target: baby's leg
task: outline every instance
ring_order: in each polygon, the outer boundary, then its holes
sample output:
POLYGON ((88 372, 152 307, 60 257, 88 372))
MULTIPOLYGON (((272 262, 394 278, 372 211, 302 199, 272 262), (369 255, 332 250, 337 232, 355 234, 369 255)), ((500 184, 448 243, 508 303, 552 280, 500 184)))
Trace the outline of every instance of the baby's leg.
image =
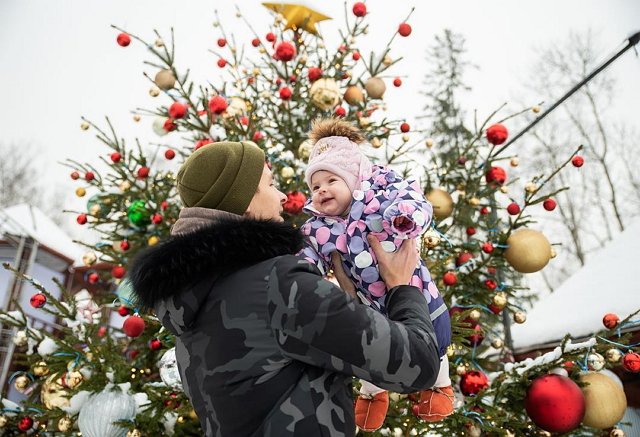
POLYGON ((389 399, 387 391, 378 387, 371 383, 361 380, 360 394, 357 398, 355 404, 355 421, 357 426, 364 431, 374 431, 380 428, 384 423, 389 404, 389 399))
POLYGON ((448 356, 445 354, 440 361, 440 367, 438 375, 435 384, 434 382, 434 387, 444 387, 451 386, 452 384, 449 374, 449 365, 448 356))
POLYGON ((386 390, 382 389, 367 381, 361 380, 361 383, 360 394, 367 397, 372 397, 379 393, 380 393, 386 390))

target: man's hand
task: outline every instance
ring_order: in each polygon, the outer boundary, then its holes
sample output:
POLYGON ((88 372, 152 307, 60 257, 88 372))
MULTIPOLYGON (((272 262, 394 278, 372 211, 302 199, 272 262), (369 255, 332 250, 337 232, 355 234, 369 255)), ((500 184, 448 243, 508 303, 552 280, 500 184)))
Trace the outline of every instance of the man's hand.
POLYGON ((380 275, 385 283, 388 290, 396 286, 409 284, 412 276, 418 264, 419 256, 415 239, 408 239, 403 242, 399 249, 392 253, 385 252, 377 238, 370 234, 367 239, 377 259, 380 273, 380 275))
POLYGON ((355 287, 354 283, 350 279, 345 272, 342 264, 342 260, 340 255, 336 250, 331 254, 331 258, 333 266, 333 271, 336 278, 339 284, 343 291, 355 298, 357 298, 355 287))

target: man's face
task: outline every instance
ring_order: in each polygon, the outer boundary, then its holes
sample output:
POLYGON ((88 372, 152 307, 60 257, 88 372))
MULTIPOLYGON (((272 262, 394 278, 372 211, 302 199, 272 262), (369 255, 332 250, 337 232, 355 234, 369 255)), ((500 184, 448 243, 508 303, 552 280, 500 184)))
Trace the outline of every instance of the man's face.
POLYGON ((277 189, 273 182, 273 176, 271 171, 265 163, 259 184, 258 189, 251 201, 247 210, 246 215, 254 219, 274 220, 275 221, 285 221, 281 216, 283 209, 283 205, 287 199, 286 195, 277 189))

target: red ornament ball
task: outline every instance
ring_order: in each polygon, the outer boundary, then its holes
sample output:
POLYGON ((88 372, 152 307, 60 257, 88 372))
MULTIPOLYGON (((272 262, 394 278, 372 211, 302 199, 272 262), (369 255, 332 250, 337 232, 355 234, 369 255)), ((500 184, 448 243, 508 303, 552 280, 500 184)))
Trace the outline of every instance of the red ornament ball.
POLYGON ((495 280, 491 279, 488 279, 484 281, 485 286, 489 289, 491 290, 495 290, 496 289, 498 284, 497 283, 495 280))
POLYGON ((491 311, 493 313, 497 315, 500 314, 503 309, 503 308, 493 303, 492 303, 488 305, 488 307, 491 311))
POLYGON ((204 138, 206 139, 202 139, 196 142, 194 149, 195 150, 197 150, 205 145, 213 143, 212 139, 208 138, 204 138))
POLYGON ((130 243, 126 240, 122 240, 124 241, 121 241, 119 246, 122 251, 127 251, 130 247, 130 243))
POLYGON ((344 117, 346 114, 346 109, 343 107, 340 106, 335 109, 335 115, 339 117, 344 117))
POLYGON ((556 201, 550 198, 544 201, 543 204, 544 209, 548 211, 552 211, 556 208, 557 204, 556 201))
POLYGON ((127 47, 131 42, 131 37, 126 33, 120 33, 117 37, 117 43, 122 47, 127 47))
POLYGON ((144 166, 137 170, 137 177, 140 179, 144 179, 149 176, 150 169, 147 167, 144 166))
POLYGON ((511 215, 515 215, 519 214, 521 209, 517 203, 513 202, 507 206, 507 212, 511 215))
POLYGON ((145 328, 145 323, 143 319, 138 316, 134 315, 129 317, 124 321, 123 328, 124 333, 128 336, 133 338, 137 337, 141 335, 145 328))
POLYGON ((399 25, 398 32, 401 36, 406 37, 410 35, 412 31, 412 30, 411 26, 407 23, 402 23, 399 25))
POLYGON ((295 83, 297 79, 297 76, 295 75, 290 75, 289 80, 290 83, 295 83))
POLYGON ((170 132, 176 129, 177 127, 177 125, 175 124, 173 119, 169 118, 167 118, 163 125, 163 129, 168 132, 170 132))
POLYGON ((279 92, 280 98, 283 100, 289 100, 292 96, 292 90, 288 87, 284 87, 279 90, 279 92))
POLYGON ((164 211, 168 208, 169 204, 168 201, 164 200, 166 201, 162 201, 160 205, 161 206, 161 210, 164 211))
POLYGON ((353 51, 352 58, 355 62, 356 61, 360 60, 361 56, 359 52, 355 51, 354 53, 353 51))
POLYGON ((487 215, 489 212, 489 208, 487 207, 482 207, 480 210, 480 214, 483 215, 487 215))
POLYGON ((126 269, 122 266, 114 266, 111 271, 111 274, 114 278, 119 279, 120 279, 125 276, 126 272, 126 269))
POLYGON ((484 337, 481 326, 477 323, 471 327, 474 329, 475 333, 467 337, 467 339, 469 342, 471 347, 476 347, 481 344, 484 339, 484 337))
POLYGON ((260 45, 260 41, 259 38, 254 38, 251 43, 254 47, 258 47, 260 45))
POLYGON ((393 80, 393 85, 396 87, 400 87, 402 84, 402 80, 398 77, 393 80))
POLYGON ((487 129, 486 133, 486 137, 489 142, 494 145, 499 145, 504 143, 508 137, 508 130, 504 125, 500 124, 494 124, 487 129))
POLYGON ((224 68, 227 64, 226 60, 225 60, 221 58, 217 62, 218 67, 220 68, 224 68))
POLYGON ((575 156, 571 161, 574 166, 580 168, 578 167, 582 167, 584 163, 584 159, 580 156, 575 156))
POLYGON ((169 150, 166 150, 164 155, 167 160, 171 160, 175 158, 176 154, 172 149, 167 149, 169 150))
POLYGON ((293 59, 296 55, 296 50, 294 45, 286 41, 283 41, 277 45, 275 50, 274 59, 284 62, 287 62, 293 59))
POLYGON ((124 317, 130 314, 130 312, 128 308, 125 306, 123 305, 119 307, 118 310, 119 315, 124 317))
POLYGON ((35 293, 30 299, 30 305, 34 308, 41 308, 46 304, 47 300, 46 296, 44 294, 40 293, 35 293))
POLYGON ((70 176, 72 180, 76 180, 79 179, 80 176, 78 172, 77 171, 73 171, 70 175, 70 176))
POLYGON ((288 193, 287 194, 287 200, 283 206, 284 211, 290 214, 295 215, 300 214, 305 203, 307 199, 305 195, 301 192, 297 191, 293 191, 288 193))
POLYGON ((265 37, 267 41, 272 42, 274 42, 276 39, 276 35, 270 32, 268 33, 267 33, 265 37))
POLYGON ((635 373, 640 372, 640 354, 633 352, 628 352, 623 357, 622 364, 624 369, 630 372, 635 373))
POLYGON ((226 110, 228 105, 226 100, 224 97, 220 96, 215 96, 210 99, 209 104, 209 108, 211 112, 216 114, 220 114, 226 110))
POLYGON ((487 183, 496 183, 500 185, 504 184, 507 178, 506 171, 501 167, 495 166, 497 167, 491 167, 489 171, 486 173, 485 178, 487 183))
POLYGON ((95 176, 93 172, 86 172, 85 176, 85 180, 87 181, 91 181, 95 179, 95 176))
POLYGON ((264 137, 263 133, 259 131, 256 131, 253 136, 253 141, 257 142, 262 140, 264 137))
POLYGON ((466 229, 466 233, 468 236, 472 236, 472 235, 476 234, 476 229, 473 227, 467 227, 466 229))
POLYGON ((556 433, 567 433, 577 428, 584 417, 585 411, 585 401, 583 393, 579 386, 569 378, 561 375, 553 374, 547 374, 535 379, 528 389, 524 402, 526 412, 537 426, 549 432, 556 433))
POLYGON ((111 159, 113 163, 117 163, 121 161, 122 156, 120 153, 116 152, 115 152, 110 155, 110 159, 111 159))
POLYGON ((481 248, 483 252, 489 254, 493 252, 494 248, 493 244, 490 242, 486 242, 484 243, 483 243, 481 248))
POLYGON ((76 220, 78 224, 83 225, 87 223, 87 215, 83 213, 77 216, 76 220))
POLYGON ((33 419, 27 416, 24 416, 19 420, 18 425, 19 430, 23 431, 27 431, 29 430, 33 427, 34 421, 33 419))
POLYGON ((458 267, 466 263, 472 259, 473 258, 473 254, 468 252, 464 252, 457 257, 455 263, 458 267))
POLYGON ((162 346, 162 344, 160 340, 156 338, 154 338, 149 342, 149 346, 151 350, 155 351, 160 349, 162 346))
POLYGON ((410 126, 409 124, 405 122, 400 125, 400 128, 401 132, 406 133, 410 131, 410 126))
POLYGON ((163 216, 157 213, 152 216, 151 220, 153 224, 157 225, 163 222, 163 216))
POLYGON ((448 286, 456 285, 457 281, 457 277, 455 273, 451 272, 446 272, 443 276, 443 283, 448 286))
POLYGON ((612 313, 607 313, 603 318, 603 324, 606 328, 611 329, 613 329, 618 326, 618 325, 620 321, 619 317, 616 314, 612 313))
POLYGON ((94 272, 88 275, 88 277, 87 282, 88 280, 89 284, 95 284, 99 282, 100 278, 99 274, 95 272, 94 272))
POLYGON ((367 11, 366 5, 362 2, 356 2, 353 6, 353 7, 352 11, 354 15, 358 17, 362 17, 366 15, 367 11))
POLYGON ((226 39, 222 38, 220 38, 217 40, 217 44, 219 47, 223 47, 225 46, 227 42, 226 39))
POLYGON ((106 326, 100 326, 97 332, 98 337, 102 338, 103 337, 107 334, 108 331, 106 326))
POLYGON ((308 78, 310 82, 314 82, 322 77, 323 73, 323 72, 320 68, 316 67, 310 67, 308 70, 308 78))
POLYGON ((187 110, 187 106, 182 103, 178 102, 174 102, 169 108, 169 114, 171 118, 175 119, 179 119, 183 118, 186 114, 187 110))
POLYGON ((475 396, 482 390, 489 386, 489 381, 487 377, 483 372, 475 370, 470 370, 465 373, 461 378, 460 385, 461 392, 466 396, 475 396))

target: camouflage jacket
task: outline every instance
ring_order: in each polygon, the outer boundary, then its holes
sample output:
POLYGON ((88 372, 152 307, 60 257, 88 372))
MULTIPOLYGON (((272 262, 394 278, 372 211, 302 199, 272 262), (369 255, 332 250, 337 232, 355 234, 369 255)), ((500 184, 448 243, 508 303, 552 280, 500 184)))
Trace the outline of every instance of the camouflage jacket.
POLYGON ((438 347, 425 299, 416 287, 404 286, 391 289, 387 297, 388 318, 358 302, 324 279, 316 267, 294 256, 302 247, 302 235, 288 224, 243 219, 219 221, 214 225, 187 234, 175 236, 139 254, 130 270, 130 277, 141 304, 154 308, 163 325, 176 335, 176 356, 185 391, 190 398, 206 436, 354 436, 355 430, 351 381, 354 376, 370 381, 383 388, 401 393, 413 392, 433 386, 439 367, 438 347))

